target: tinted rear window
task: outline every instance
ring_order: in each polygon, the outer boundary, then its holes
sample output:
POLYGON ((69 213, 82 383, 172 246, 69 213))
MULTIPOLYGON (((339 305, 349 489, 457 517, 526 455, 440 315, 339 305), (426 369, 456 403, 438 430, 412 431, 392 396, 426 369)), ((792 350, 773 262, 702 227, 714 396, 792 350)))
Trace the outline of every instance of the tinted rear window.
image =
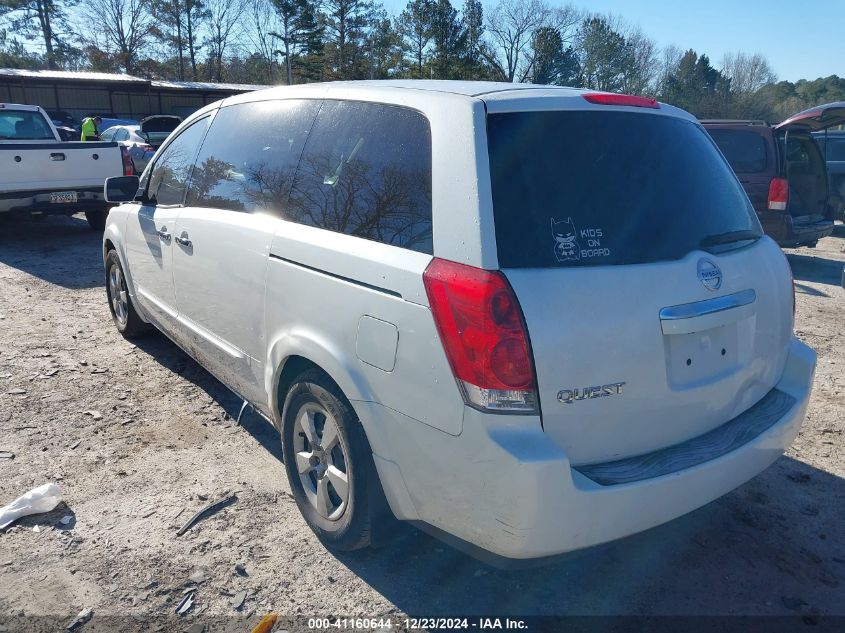
POLYGON ((749 131, 718 129, 709 129, 709 133, 728 161, 735 172, 740 173, 760 173, 766 169, 767 161, 766 140, 760 135, 749 131))
POLYGON ((488 116, 488 141, 499 264, 503 267, 547 267, 634 264, 677 259, 700 247, 705 239, 741 231, 761 235, 760 227, 747 196, 706 133, 697 124, 677 118, 645 113, 576 111, 492 114, 488 116))

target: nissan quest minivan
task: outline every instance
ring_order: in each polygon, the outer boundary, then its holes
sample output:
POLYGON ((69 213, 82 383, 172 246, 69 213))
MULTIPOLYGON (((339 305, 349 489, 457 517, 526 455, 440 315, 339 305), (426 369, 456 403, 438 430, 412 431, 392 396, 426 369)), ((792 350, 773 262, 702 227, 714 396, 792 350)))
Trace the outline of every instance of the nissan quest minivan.
POLYGON ((778 246, 764 234, 748 198, 713 141, 690 114, 650 99, 566 88, 472 82, 394 81, 321 84, 275 88, 229 98, 194 113, 169 137, 141 177, 109 178, 105 188, 113 208, 104 235, 105 287, 116 327, 126 337, 138 336, 152 323, 278 428, 291 490, 306 521, 327 546, 338 549, 364 548, 395 516, 493 560, 542 558, 617 539, 673 519, 727 493, 768 467, 792 443, 806 414, 816 355, 793 336, 794 295, 789 265, 778 246))

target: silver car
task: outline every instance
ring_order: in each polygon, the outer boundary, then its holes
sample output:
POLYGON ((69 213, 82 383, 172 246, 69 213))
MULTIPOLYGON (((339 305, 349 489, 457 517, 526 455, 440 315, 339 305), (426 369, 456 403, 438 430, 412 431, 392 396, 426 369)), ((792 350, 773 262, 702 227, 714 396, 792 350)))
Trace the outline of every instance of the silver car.
POLYGON ((153 156, 169 135, 182 121, 181 117, 168 115, 155 115, 145 118, 135 125, 115 125, 108 128, 101 133, 100 137, 102 141, 115 141, 126 148, 132 161, 136 174, 142 173, 153 156))

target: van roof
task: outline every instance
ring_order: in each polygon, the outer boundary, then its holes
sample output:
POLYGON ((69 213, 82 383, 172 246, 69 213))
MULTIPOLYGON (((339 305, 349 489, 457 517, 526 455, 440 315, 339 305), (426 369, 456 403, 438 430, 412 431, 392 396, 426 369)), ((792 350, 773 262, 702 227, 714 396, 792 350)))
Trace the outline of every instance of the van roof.
POLYGON ((470 97, 478 97, 490 95, 494 93, 516 93, 535 90, 553 90, 558 93, 568 93, 573 96, 592 91, 565 87, 530 84, 520 84, 504 82, 479 81, 441 80, 362 80, 360 81, 343 81, 303 84, 295 86, 281 86, 268 89, 268 91, 288 91, 292 89, 321 89, 328 92, 353 88, 360 88, 394 90, 412 90, 430 92, 455 94, 470 97))
MULTIPOLYGON (((279 86, 229 97, 222 102, 224 106, 266 99, 305 98, 330 98, 395 102, 413 106, 417 101, 428 100, 433 101, 463 99, 484 101, 489 112, 519 111, 536 109, 541 110, 548 108, 551 99, 568 108, 602 108, 606 106, 594 106, 579 98, 582 95, 601 91, 548 85, 479 81, 433 80, 360 80, 301 84, 290 86, 279 86)), ((650 113, 674 116, 695 120, 692 115, 673 106, 661 103, 659 110, 648 109, 650 113)), ((222 104, 218 102, 207 106, 193 115, 193 119, 222 104)), ((642 110, 642 108, 626 108, 630 110, 642 110)))

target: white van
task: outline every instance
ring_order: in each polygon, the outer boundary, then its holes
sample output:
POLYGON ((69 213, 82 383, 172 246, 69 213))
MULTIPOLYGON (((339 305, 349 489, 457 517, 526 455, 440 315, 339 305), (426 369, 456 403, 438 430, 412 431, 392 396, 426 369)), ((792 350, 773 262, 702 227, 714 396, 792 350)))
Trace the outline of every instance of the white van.
POLYGON ((126 203, 110 212, 104 240, 107 293, 117 328, 127 337, 156 326, 280 429, 289 484, 307 522, 329 548, 366 547, 392 514, 474 551, 508 559, 540 558, 605 542, 663 523, 725 494, 769 466, 792 442, 806 413, 816 354, 793 337, 794 296, 789 266, 778 246, 763 233, 747 197, 711 139, 692 115, 649 99, 553 87, 470 82, 408 81, 341 83, 278 88, 232 97, 189 116, 164 144, 140 180, 128 176, 107 181, 108 200, 126 203))

